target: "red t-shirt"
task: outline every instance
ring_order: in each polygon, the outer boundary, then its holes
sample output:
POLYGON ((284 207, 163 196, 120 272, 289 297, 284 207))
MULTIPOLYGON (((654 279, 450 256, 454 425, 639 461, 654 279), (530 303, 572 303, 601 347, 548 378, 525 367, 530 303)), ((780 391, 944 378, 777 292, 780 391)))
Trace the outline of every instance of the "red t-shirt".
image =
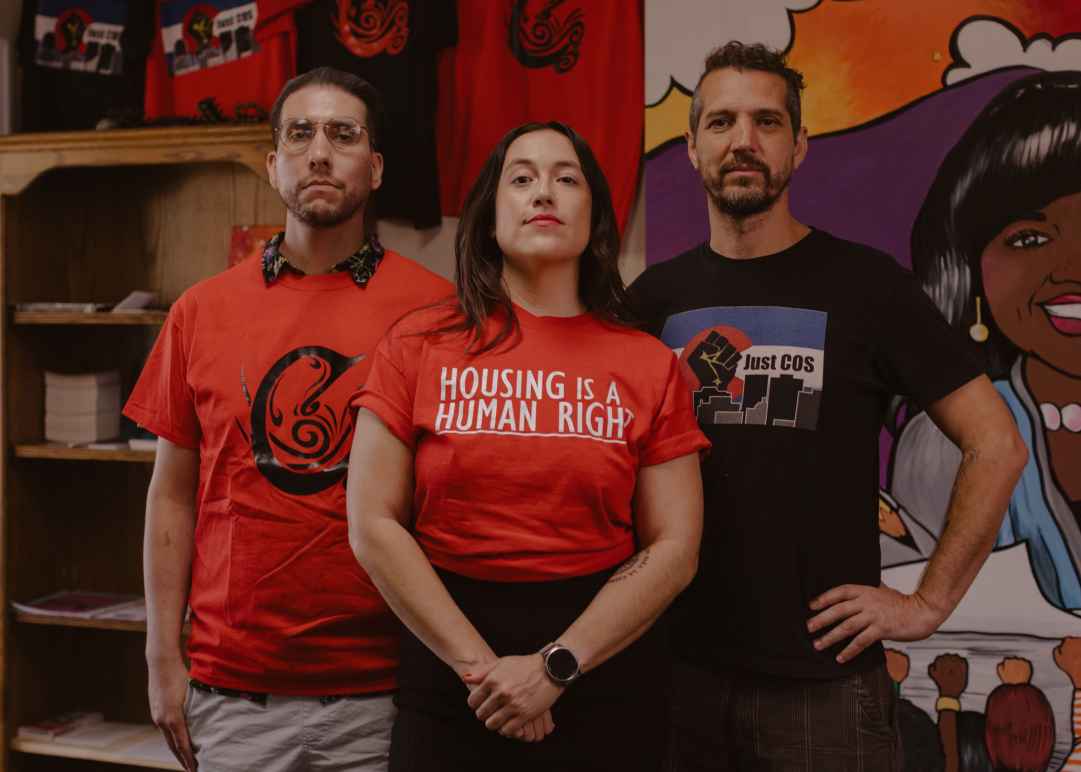
POLYGON ((546 0, 515 0, 496 3, 489 0, 458 0, 458 46, 445 52, 440 63, 440 93, 437 116, 441 200, 444 215, 459 216, 466 195, 498 140, 508 131, 525 122, 558 120, 569 124, 588 141, 609 183, 620 228, 625 226, 634 202, 643 143, 644 62, 640 3, 626 0, 567 0, 556 5, 546 0))
POLYGON ((453 292, 447 281, 389 250, 365 288, 358 287, 348 272, 303 276, 284 271, 270 287, 263 281, 261 260, 248 260, 191 288, 174 305, 125 410, 134 421, 175 444, 200 451, 200 466, 190 603, 192 614, 189 647, 192 677, 220 687, 279 694, 316 695, 378 691, 395 688, 398 628, 394 617, 354 557, 348 544, 344 481, 354 422, 350 403, 365 382, 374 348, 389 326, 405 312, 453 292))
POLYGON ((155 39, 147 63, 145 114, 148 119, 167 117, 199 117, 199 101, 212 97, 226 119, 255 118, 248 106, 253 105, 267 114, 284 84, 296 74, 296 30, 292 10, 308 0, 157 0, 157 19, 155 39))
POLYGON ((415 454, 414 535, 433 566, 487 581, 540 581, 585 575, 611 567, 633 555, 635 542, 632 503, 638 469, 709 447, 698 427, 676 356, 659 341, 641 332, 605 323, 588 314, 567 318, 534 316, 517 308, 522 334, 519 344, 475 357, 465 355, 462 335, 427 336, 422 333, 438 326, 446 311, 424 309, 396 325, 377 349, 371 371, 357 404, 373 411, 415 454))

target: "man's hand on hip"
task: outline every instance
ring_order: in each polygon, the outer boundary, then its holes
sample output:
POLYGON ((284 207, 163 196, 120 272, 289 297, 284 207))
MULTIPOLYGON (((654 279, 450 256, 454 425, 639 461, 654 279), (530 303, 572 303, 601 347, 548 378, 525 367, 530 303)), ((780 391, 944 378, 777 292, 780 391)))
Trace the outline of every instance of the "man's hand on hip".
POLYGON ((162 661, 148 661, 149 682, 148 695, 152 721, 162 732, 173 754, 188 772, 196 772, 197 765, 188 729, 184 708, 188 686, 188 673, 183 661, 179 658, 162 661))
POLYGON ((811 602, 810 609, 818 613, 807 622, 808 631, 813 634, 832 626, 831 630, 814 641, 816 650, 822 650, 848 639, 849 643, 836 658, 839 663, 847 662, 877 641, 885 639, 906 641, 922 639, 933 633, 946 617, 918 594, 906 595, 886 586, 843 585, 825 592, 811 602))

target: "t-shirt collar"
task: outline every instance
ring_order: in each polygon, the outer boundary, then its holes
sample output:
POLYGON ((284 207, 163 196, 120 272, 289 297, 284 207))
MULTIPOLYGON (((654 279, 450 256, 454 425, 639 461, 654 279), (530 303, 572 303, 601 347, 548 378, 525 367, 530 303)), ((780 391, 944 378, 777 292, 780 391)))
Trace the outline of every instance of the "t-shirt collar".
MULTIPOLYGON (((384 250, 376 236, 372 235, 365 239, 364 243, 352 255, 336 263, 329 272, 348 272, 356 285, 364 288, 377 269, 384 255, 384 250)), ((266 286, 270 287, 280 278, 283 272, 290 271, 299 275, 305 275, 304 271, 291 264, 281 251, 280 246, 284 238, 284 232, 280 232, 267 241, 262 256, 262 271, 266 286)))

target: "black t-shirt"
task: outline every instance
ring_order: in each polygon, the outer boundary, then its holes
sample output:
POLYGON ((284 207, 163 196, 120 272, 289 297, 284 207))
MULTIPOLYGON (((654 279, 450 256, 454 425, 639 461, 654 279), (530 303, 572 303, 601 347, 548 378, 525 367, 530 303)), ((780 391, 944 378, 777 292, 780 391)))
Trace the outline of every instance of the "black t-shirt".
POLYGON ((812 598, 845 582, 877 586, 880 580, 877 513, 878 438, 891 395, 905 395, 926 407, 981 374, 981 368, 911 275, 886 254, 815 230, 787 250, 755 259, 729 260, 703 245, 648 269, 634 284, 631 292, 656 334, 682 357, 695 385, 695 410, 714 448, 704 463, 705 527, 698 577, 672 609, 676 655, 705 667, 732 666, 793 677, 832 678, 882 662, 882 646, 874 646, 842 667, 834 659, 847 642, 818 653, 806 628, 812 598))
POLYGON ((22 102, 22 128, 26 131, 47 131, 93 129, 104 116, 123 118, 128 122, 142 118, 146 60, 153 34, 154 8, 147 0, 24 0, 18 46, 23 75, 22 102))
POLYGON ((296 12, 299 73, 320 66, 329 66, 362 76, 378 89, 385 104, 386 118, 378 148, 386 160, 383 182, 373 199, 379 217, 403 217, 418 227, 434 227, 441 223, 436 157, 435 114, 437 91, 436 58, 439 50, 457 43, 457 19, 455 3, 444 0, 399 0, 365 9, 361 0, 318 0, 296 12))

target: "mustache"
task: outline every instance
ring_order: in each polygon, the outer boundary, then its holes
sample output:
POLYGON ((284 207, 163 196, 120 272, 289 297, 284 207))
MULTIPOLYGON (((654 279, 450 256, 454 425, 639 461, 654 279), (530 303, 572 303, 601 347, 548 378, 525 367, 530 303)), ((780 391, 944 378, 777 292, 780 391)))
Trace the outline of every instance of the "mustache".
POLYGON ((737 151, 733 155, 733 160, 727 163, 721 165, 720 170, 721 174, 739 170, 754 170, 763 173, 766 177, 770 177, 770 171, 767 165, 753 156, 745 152, 737 151))

